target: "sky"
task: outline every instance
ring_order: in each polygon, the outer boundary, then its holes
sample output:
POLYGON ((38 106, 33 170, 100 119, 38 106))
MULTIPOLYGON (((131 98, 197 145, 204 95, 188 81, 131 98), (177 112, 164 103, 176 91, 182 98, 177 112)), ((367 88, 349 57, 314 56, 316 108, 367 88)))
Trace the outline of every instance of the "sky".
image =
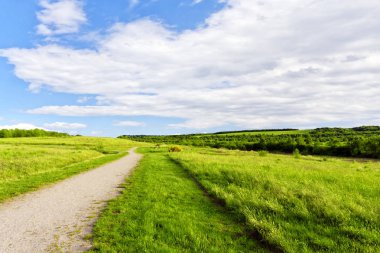
POLYGON ((376 0, 347 0, 343 2, 335 0, 124 0, 0 0, 0 128, 39 128, 76 134, 102 136, 116 136, 124 134, 178 134, 211 132, 227 130, 277 128, 349 127, 363 125, 380 125, 380 14, 380 6, 376 0))

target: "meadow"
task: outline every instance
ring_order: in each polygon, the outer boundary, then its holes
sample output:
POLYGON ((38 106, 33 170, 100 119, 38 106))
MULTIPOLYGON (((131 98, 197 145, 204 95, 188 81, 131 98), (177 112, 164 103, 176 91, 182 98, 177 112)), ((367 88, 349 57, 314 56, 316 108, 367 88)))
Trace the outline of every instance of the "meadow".
MULTIPOLYGON (((144 158, 126 181, 122 194, 110 202, 96 222, 91 237, 93 244, 92 252, 305 252, 380 252, 380 162, 374 159, 342 158, 293 154, 275 154, 264 151, 244 151, 202 147, 157 145, 138 143, 123 139, 61 136, 55 137, 0 138, 0 202, 50 183, 58 181, 122 157, 130 147, 139 146, 138 152, 144 153, 144 158)), ((349 131, 344 131, 336 138, 346 138, 349 131)), ((283 136, 274 130, 270 136, 283 136)), ((366 129, 361 136, 372 135, 366 129)), ((328 132, 320 138, 331 138, 328 132)))
POLYGON ((139 148, 145 157, 133 174, 127 181, 122 195, 111 202, 96 224, 93 236, 94 247, 92 252, 139 252, 143 251, 168 252, 379 252, 380 248, 380 163, 362 160, 358 161, 312 156, 298 156, 218 149, 186 147, 180 152, 167 152, 176 149, 166 146, 158 148, 139 148))
POLYGON ((340 159, 309 156, 294 156, 253 152, 232 151, 213 149, 200 149, 188 148, 184 152, 176 153, 170 153, 170 157, 188 171, 207 193, 223 203, 227 209, 234 212, 236 216, 243 220, 246 227, 273 248, 285 252, 380 252, 380 162, 349 161, 340 159))
POLYGON ((237 219, 234 214, 215 203, 199 187, 192 177, 168 156, 167 148, 158 149, 152 148, 142 148, 138 150, 144 154, 144 158, 134 172, 127 180, 123 194, 109 203, 107 208, 96 223, 92 237, 94 246, 91 252, 214 252, 269 252, 257 240, 253 240, 241 222, 237 219))
POLYGON ((41 137, 19 138, 4 138, 0 139, 0 202, 28 191, 34 190, 46 184, 58 181, 80 172, 94 168, 111 161, 124 156, 129 148, 136 145, 129 141, 109 138, 73 137, 65 136, 67 137, 41 137))

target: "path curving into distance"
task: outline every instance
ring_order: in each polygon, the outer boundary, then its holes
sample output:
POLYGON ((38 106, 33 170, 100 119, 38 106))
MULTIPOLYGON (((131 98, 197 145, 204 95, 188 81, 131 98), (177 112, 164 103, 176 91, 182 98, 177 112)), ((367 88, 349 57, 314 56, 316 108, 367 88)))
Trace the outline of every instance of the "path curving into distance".
POLYGON ((77 175, 53 185, 34 192, 28 193, 0 205, 0 253, 63 252, 82 252, 88 250, 92 245, 83 237, 91 232, 92 226, 97 216, 105 205, 106 201, 116 197, 120 190, 119 186, 124 182, 125 178, 138 163, 142 155, 135 153, 133 147, 128 155, 118 160, 81 174, 77 175))

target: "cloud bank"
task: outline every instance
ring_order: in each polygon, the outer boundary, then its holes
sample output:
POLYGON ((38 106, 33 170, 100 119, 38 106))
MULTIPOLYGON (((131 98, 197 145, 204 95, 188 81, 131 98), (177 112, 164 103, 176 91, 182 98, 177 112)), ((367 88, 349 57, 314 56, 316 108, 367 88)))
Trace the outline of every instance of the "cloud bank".
POLYGON ((87 127, 87 125, 79 123, 73 123, 59 122, 55 122, 53 123, 46 123, 45 122, 44 127, 37 126, 33 124, 27 123, 20 123, 9 125, 0 125, 0 130, 3 129, 20 129, 27 130, 40 129, 50 131, 57 131, 76 130, 83 129, 87 127))
POLYGON ((47 123, 43 125, 48 129, 55 130, 74 130, 83 129, 87 127, 87 125, 80 123, 75 123, 59 122, 56 122, 52 123, 47 123))
POLYGON ((46 130, 46 129, 34 125, 29 123, 17 123, 19 124, 7 125, 0 125, 0 130, 5 129, 17 129, 28 130, 41 129, 46 130))
MULTIPOLYGON (((183 118, 183 123, 171 126, 199 129, 230 125, 245 128, 284 127, 310 127, 324 125, 351 125, 380 123, 380 21, 380 6, 376 0, 348 1, 343 2, 336 0, 326 1, 304 0, 280 1, 228 0, 225 8, 209 17, 202 26, 194 30, 175 32, 161 23, 150 19, 144 19, 129 23, 117 23, 110 28, 106 36, 97 42, 96 50, 80 50, 54 44, 29 49, 13 48, 0 51, 0 55, 7 58, 15 67, 15 75, 29 83, 30 90, 45 88, 57 92, 96 96, 97 106, 73 105, 60 106, 48 105, 28 110, 29 113, 74 116, 120 115, 127 116, 145 115, 183 118)), ((61 28, 51 28, 53 34, 61 28)))
POLYGON ((143 122, 131 121, 121 121, 119 122, 118 122, 112 125, 115 125, 113 126, 128 127, 143 127, 147 125, 143 122))

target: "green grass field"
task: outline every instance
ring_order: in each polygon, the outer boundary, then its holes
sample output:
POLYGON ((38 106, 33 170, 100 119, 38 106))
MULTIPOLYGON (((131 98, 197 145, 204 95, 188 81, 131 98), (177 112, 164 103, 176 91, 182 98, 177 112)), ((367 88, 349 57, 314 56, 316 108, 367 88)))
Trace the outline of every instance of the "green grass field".
POLYGON ((61 137, 57 138, 47 137, 36 138, 32 137, 30 138, 12 138, 0 139, 0 202, 20 194, 37 188, 43 185, 57 181, 68 177, 74 174, 96 167, 121 157, 126 154, 126 150, 135 145, 130 141, 117 139, 105 138, 75 137, 61 137))
POLYGON ((109 204, 107 209, 97 222, 94 231, 94 252, 235 252, 266 252, 253 239, 248 236, 244 228, 236 219, 234 215, 211 201, 184 170, 170 159, 167 153, 161 149, 143 149, 145 157, 133 174, 127 181, 123 194, 109 204))
POLYGON ((168 148, 144 149, 145 157, 128 182, 122 195, 112 202, 96 224, 94 235, 94 252, 246 252, 268 251, 291 252, 379 252, 380 238, 380 163, 348 161, 340 159, 308 156, 298 157, 263 153, 193 148, 186 147, 184 151, 176 153, 164 152, 168 148), (202 194, 202 190, 211 196, 202 194))
POLYGON ((318 251, 339 252, 380 252, 380 163, 376 162, 359 163, 330 158, 326 159, 319 157, 308 156, 297 159, 292 156, 269 154, 262 156, 255 152, 230 151, 213 149, 189 149, 180 153, 171 153, 170 157, 182 165, 185 170, 192 174, 201 185, 214 197, 225 203, 226 208, 233 211, 245 220, 246 227, 253 232, 258 232, 263 239, 277 249, 287 252, 314 252, 318 251))
MULTIPOLYGON (((230 151, 221 149, 185 147, 182 152, 168 152, 169 146, 158 148, 139 148, 145 156, 125 185, 122 195, 111 202, 96 223, 93 235, 93 252, 265 252, 269 251, 290 252, 380 252, 380 163, 375 160, 348 160, 329 157, 283 155, 249 151, 230 151)), ((130 147, 144 145, 122 139, 79 137, 12 138, 0 139, 0 202, 20 194, 104 164, 125 155, 130 147)))

